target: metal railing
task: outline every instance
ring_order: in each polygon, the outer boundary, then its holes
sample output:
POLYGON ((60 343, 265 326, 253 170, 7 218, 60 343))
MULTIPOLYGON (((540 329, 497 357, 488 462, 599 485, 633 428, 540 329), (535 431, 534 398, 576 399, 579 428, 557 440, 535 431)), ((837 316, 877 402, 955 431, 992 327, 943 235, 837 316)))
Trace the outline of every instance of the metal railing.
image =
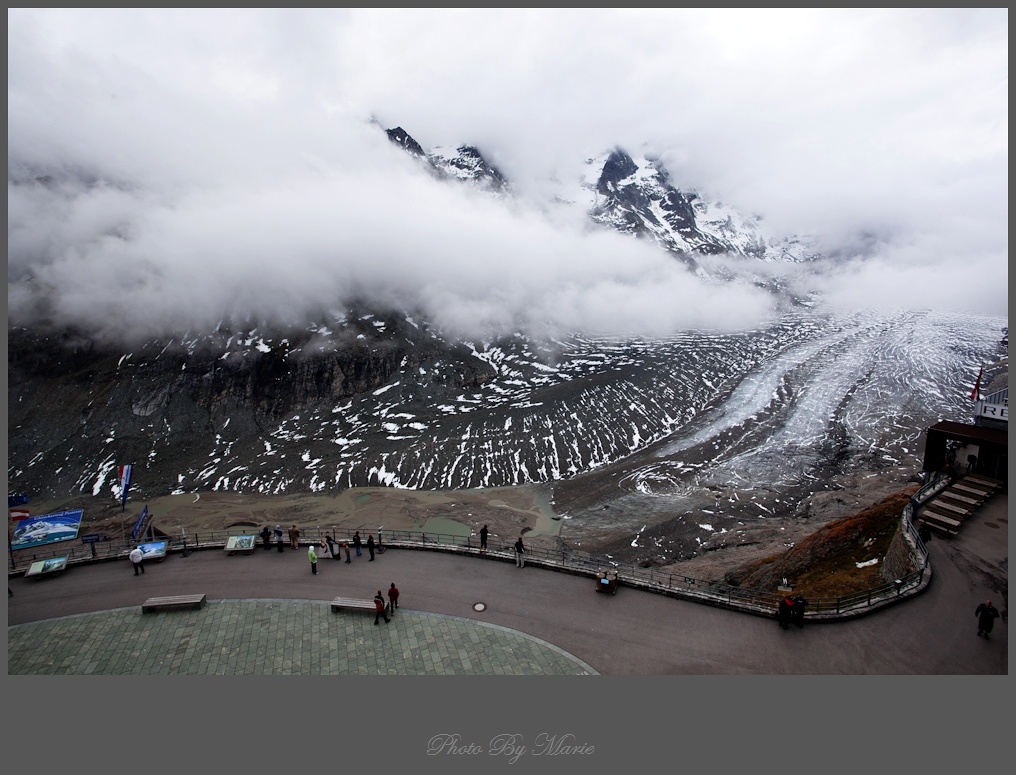
MULTIPOLYGON (((774 615, 782 594, 753 590, 695 578, 657 568, 625 564, 585 554, 565 546, 553 549, 533 546, 526 548, 525 562, 540 567, 595 578, 600 571, 607 569, 618 571, 618 584, 697 602, 726 607, 754 614, 774 615)), ((904 507, 900 529, 911 551, 913 570, 889 582, 864 590, 836 597, 808 599, 806 616, 810 619, 835 619, 851 617, 898 601, 923 589, 930 575, 927 549, 912 522, 913 502, 904 507)), ((67 556, 68 565, 125 558, 134 544, 126 545, 115 540, 71 546, 53 544, 11 552, 9 575, 22 573, 38 560, 67 556)), ((479 556, 479 541, 475 537, 415 530, 379 530, 378 548, 421 549, 479 556)), ((256 528, 240 530, 213 530, 177 535, 156 534, 152 540, 167 541, 167 553, 223 548, 230 536, 259 534, 256 528)), ((324 546, 328 534, 338 543, 346 542, 352 551, 353 538, 328 527, 301 529, 300 544, 324 546)), ((488 541, 487 557, 515 561, 513 545, 501 545, 488 541)), ((919 503, 949 484, 936 479, 925 485, 912 497, 919 503)), ((287 536, 284 540, 285 551, 291 551, 287 536)), ((261 541, 258 537, 257 550, 261 550, 261 541)), ((273 535, 271 549, 276 548, 273 535)))

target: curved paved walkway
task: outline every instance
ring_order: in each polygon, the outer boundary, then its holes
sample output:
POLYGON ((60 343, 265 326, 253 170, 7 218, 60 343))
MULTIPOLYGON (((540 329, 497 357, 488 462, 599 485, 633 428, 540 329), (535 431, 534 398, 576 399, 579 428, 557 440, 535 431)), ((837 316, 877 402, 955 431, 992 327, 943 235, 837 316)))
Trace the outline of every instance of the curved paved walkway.
POLYGON ((8 599, 8 673, 85 672, 108 674, 137 672, 458 673, 665 675, 670 674, 1007 674, 1007 496, 990 500, 952 540, 934 539, 929 545, 934 578, 924 594, 859 619, 780 630, 776 621, 624 587, 614 596, 597 594, 589 578, 484 558, 394 548, 372 563, 364 556, 350 564, 322 559, 317 576, 311 574, 304 550, 228 556, 220 549, 173 555, 135 578, 127 560, 72 567, 55 579, 9 579, 15 595, 8 599), (400 586, 404 608, 390 625, 372 626, 373 615, 360 612, 333 614, 326 602, 338 595, 369 598, 392 582, 400 586), (205 592, 210 604, 201 611, 141 615, 140 606, 150 596, 205 592), (989 641, 976 637, 975 606, 990 596, 1004 614, 989 641))
POLYGON ((62 617, 11 627, 8 632, 8 669, 10 674, 201 675, 570 675, 595 673, 589 665, 540 639, 497 626, 444 615, 401 611, 374 630, 371 615, 352 612, 332 613, 329 604, 318 601, 265 600, 218 600, 199 610, 144 614, 136 607, 62 617))

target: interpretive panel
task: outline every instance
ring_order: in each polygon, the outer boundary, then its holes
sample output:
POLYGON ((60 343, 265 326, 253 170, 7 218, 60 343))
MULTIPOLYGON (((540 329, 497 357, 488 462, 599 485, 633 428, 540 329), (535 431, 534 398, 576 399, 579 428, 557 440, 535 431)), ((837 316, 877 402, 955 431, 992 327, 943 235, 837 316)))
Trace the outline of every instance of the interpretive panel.
POLYGON ((166 557, 168 545, 168 541, 161 541, 138 544, 138 546, 143 553, 143 560, 160 560, 166 557))
POLYGON ((83 513, 82 509, 60 512, 22 519, 18 521, 11 544, 11 548, 16 550, 43 545, 76 538, 79 531, 83 513))
POLYGON ((68 556, 61 556, 33 562, 24 576, 28 577, 60 572, 66 569, 68 560, 68 556))

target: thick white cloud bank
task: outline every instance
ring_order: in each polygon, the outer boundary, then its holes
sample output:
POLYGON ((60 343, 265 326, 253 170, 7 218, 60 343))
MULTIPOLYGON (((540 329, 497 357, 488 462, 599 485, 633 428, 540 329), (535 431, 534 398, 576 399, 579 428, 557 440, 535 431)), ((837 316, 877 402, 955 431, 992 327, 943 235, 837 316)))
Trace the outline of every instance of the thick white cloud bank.
POLYGON ((624 11, 620 10, 8 10, 8 297, 11 322, 30 322, 41 314, 103 336, 150 335, 210 327, 231 316, 292 322, 338 309, 353 296, 420 308, 442 327, 479 335, 523 327, 656 336, 687 328, 756 326, 771 313, 771 298, 747 283, 721 285, 700 279, 651 245, 543 216, 548 180, 578 181, 585 160, 615 146, 660 153, 676 185, 763 216, 775 234, 814 233, 837 261, 820 277, 801 278, 837 305, 966 309, 1007 318, 1007 10, 624 11), (433 179, 366 120, 372 115, 385 127, 402 126, 425 147, 473 143, 509 178, 520 196, 509 205, 433 179), (47 187, 22 182, 42 174, 53 176, 47 187))

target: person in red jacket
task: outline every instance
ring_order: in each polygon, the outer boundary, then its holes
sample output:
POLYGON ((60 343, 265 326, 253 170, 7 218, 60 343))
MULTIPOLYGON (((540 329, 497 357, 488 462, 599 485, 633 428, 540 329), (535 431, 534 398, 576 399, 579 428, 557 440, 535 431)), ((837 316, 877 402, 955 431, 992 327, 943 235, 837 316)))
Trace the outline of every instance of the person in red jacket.
POLYGON ((386 623, 391 622, 385 612, 385 600, 380 590, 378 590, 374 600, 376 610, 375 625, 379 625, 379 619, 383 616, 386 623))
POLYGON ((388 591, 390 609, 390 613, 393 615, 398 606, 399 591, 394 582, 392 582, 388 591))
POLYGON ((791 620, 794 602, 790 595, 786 595, 779 601, 778 608, 778 614, 777 618, 782 629, 789 629, 789 625, 791 620))

